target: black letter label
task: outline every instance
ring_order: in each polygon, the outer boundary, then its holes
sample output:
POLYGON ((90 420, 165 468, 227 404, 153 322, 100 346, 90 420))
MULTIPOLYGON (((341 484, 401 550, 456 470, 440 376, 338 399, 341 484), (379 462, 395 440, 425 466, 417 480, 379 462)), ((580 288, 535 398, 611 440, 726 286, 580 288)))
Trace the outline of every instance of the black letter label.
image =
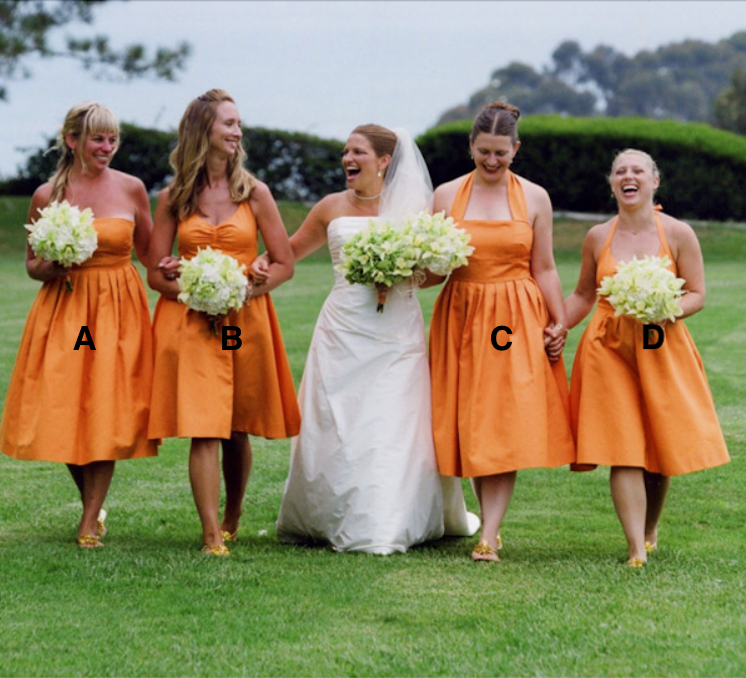
POLYGON ((87 326, 82 326, 75 345, 74 350, 79 350, 80 346, 85 345, 90 346, 91 350, 96 350, 93 340, 87 326))
POLYGON ((506 344, 500 345, 497 342, 497 332, 504 331, 508 334, 512 335, 512 332, 510 328, 506 326, 498 326, 493 329, 491 336, 491 342, 494 348, 501 351, 506 350, 513 344, 510 340, 506 344))
POLYGON ((643 349, 657 349, 664 343, 664 333, 663 328, 655 324, 645 324, 643 330, 643 349), (648 333, 653 332, 657 332, 657 340, 655 344, 649 343, 650 334, 648 333))
POLYGON ((241 347, 242 341, 240 338, 241 331, 239 327, 233 326, 222 326, 222 350, 235 350, 241 347), (235 346, 228 346, 228 341, 235 341, 235 346), (235 332, 228 333, 229 330, 235 332))

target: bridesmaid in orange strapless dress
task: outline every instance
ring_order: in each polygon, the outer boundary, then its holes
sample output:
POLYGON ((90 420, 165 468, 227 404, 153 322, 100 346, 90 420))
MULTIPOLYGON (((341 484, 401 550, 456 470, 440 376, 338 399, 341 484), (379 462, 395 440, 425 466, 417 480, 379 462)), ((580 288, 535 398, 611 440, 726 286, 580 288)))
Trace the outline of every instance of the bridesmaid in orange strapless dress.
POLYGON ((472 553, 473 560, 499 561, 496 551, 501 547, 500 526, 509 504, 518 470, 539 467, 555 467, 575 461, 574 448, 569 420, 567 379, 560 353, 566 336, 561 288, 552 253, 552 208, 546 190, 510 172, 509 167, 520 146, 517 136, 518 108, 497 102, 484 108, 475 120, 470 139, 476 170, 441 186, 435 192, 434 211, 446 210, 469 235, 475 249, 467 266, 454 270, 435 304, 430 333, 434 434, 440 472, 445 475, 471 477, 482 511, 482 536, 472 553))
POLYGON ((594 314, 579 343, 573 367, 571 386, 572 421, 577 441, 579 471, 599 464, 611 466, 610 481, 613 501, 628 542, 628 565, 642 568, 649 553, 657 549, 658 525, 672 475, 684 474, 725 464, 729 457, 699 353, 682 319, 703 309, 705 294, 704 269, 698 241, 690 226, 656 210, 652 201, 660 180, 656 162, 645 152, 629 149, 616 155, 609 180, 620 211, 618 216, 591 229, 585 239, 578 285, 566 301, 567 327, 576 326, 591 310, 596 300, 596 291, 604 277, 614 275, 618 263, 647 255, 667 256, 671 261, 670 270, 686 280, 684 296, 681 301, 683 316, 674 323, 663 321, 656 323, 664 329, 664 342, 658 349, 643 348, 643 324, 627 316, 614 316, 614 309, 604 297, 599 300, 594 314))
POLYGON ((195 502, 202 523, 204 552, 216 556, 229 555, 224 541, 235 541, 252 460, 248 434, 272 438, 286 438, 298 434, 300 419, 291 372, 271 298, 266 293, 293 275, 293 256, 282 220, 268 187, 243 169, 245 154, 241 146, 241 121, 234 100, 224 90, 211 90, 191 102, 180 123, 177 146, 170 157, 175 179, 160 195, 155 220, 151 261, 164 263, 178 238, 179 255, 192 258, 200 247, 212 246, 249 267, 256 255, 258 231, 272 257, 272 280, 256 290, 246 306, 222 319, 221 326, 239 327, 241 346, 233 350, 223 349, 222 337, 212 334, 209 319, 176 301, 178 285, 159 264, 149 268, 148 279, 151 286, 162 294, 154 315, 155 371, 149 430, 149 438, 191 437, 189 472, 195 502), (226 504, 222 524, 218 518, 220 485, 219 442, 223 449, 223 472, 226 489, 226 504))
POLYGON ((90 101, 70 109, 57 141, 61 156, 55 176, 34 192, 29 213, 30 222, 38 218, 38 210, 55 201, 65 200, 81 209, 92 208, 99 246, 90 260, 68 269, 35 256, 28 246, 26 265, 29 276, 43 283, 27 318, 0 425, 0 446, 5 454, 19 459, 67 463, 84 503, 78 531, 78 544, 84 548, 100 547, 105 530, 103 504, 109 488, 116 460, 152 456, 157 452, 156 442, 146 439, 152 371, 152 346, 149 311, 143 283, 131 261, 133 245, 140 262, 146 263, 152 223, 146 189, 140 180, 108 167, 119 143, 119 124, 110 109, 90 101), (94 345, 82 344, 74 351, 83 326, 87 327, 94 345), (72 281, 73 291, 66 290, 65 279, 72 281))

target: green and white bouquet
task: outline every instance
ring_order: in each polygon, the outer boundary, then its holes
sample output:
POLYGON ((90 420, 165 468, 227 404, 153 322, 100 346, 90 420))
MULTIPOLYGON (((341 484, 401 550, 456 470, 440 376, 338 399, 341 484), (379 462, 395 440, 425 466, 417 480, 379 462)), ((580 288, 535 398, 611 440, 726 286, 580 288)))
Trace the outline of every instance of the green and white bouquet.
MULTIPOLYGON (((35 255, 45 260, 55 262, 66 268, 76 264, 81 264, 92 257, 98 245, 97 233, 93 225, 93 211, 89 208, 82 210, 64 200, 61 202, 55 201, 39 211, 40 217, 32 224, 26 224, 25 228, 29 231, 28 242, 35 255)), ((69 292, 73 289, 70 280, 66 277, 66 285, 69 292)))
POLYGON ((426 269, 437 275, 446 276, 455 269, 468 264, 467 258, 474 252, 474 247, 468 245, 471 236, 464 230, 457 228, 452 217, 446 217, 443 211, 432 215, 427 212, 421 212, 409 219, 407 223, 413 234, 415 245, 421 249, 418 267, 422 269, 426 269))
POLYGON ((407 226, 400 228, 387 221, 378 221, 371 219, 367 228, 357 233, 343 244, 341 252, 341 263, 336 266, 337 270, 345 275, 346 280, 351 283, 376 285, 378 292, 377 312, 383 312, 386 296, 386 289, 413 276, 415 268, 419 262, 421 252, 415 245, 411 229, 407 226))
POLYGON ((240 263, 234 258, 208 246, 204 249, 198 248, 196 255, 190 259, 181 257, 179 261, 180 276, 178 280, 180 292, 177 299, 193 310, 207 314, 210 318, 212 332, 217 334, 218 317, 239 310, 249 296, 249 281, 245 274, 246 266, 240 263))
POLYGON ((672 263, 668 257, 646 256, 640 260, 634 257, 631 261, 618 265, 616 274, 604 277, 597 291, 599 295, 606 296, 610 304, 614 307, 616 316, 625 315, 644 323, 653 323, 665 320, 673 321, 683 314, 679 301, 686 291, 681 289, 686 280, 676 277, 667 267, 672 263))
POLYGON ((467 263, 467 258, 473 251, 473 247, 468 246, 469 235, 456 228, 452 218, 444 218, 444 212, 433 215, 423 211, 397 226, 388 221, 378 221, 371 219, 368 227, 356 234, 343 245, 341 253, 341 263, 336 267, 350 283, 375 285, 378 291, 377 312, 383 312, 387 289, 400 282, 413 278, 426 269, 438 275, 446 275, 454 269, 467 263))

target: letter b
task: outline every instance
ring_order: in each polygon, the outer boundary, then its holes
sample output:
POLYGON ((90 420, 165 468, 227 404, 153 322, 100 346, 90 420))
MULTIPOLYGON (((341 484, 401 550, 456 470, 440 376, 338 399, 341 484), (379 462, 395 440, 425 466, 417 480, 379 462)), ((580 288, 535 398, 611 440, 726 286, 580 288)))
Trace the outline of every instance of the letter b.
POLYGON ((663 328, 655 324, 645 324, 643 328, 643 349, 656 349, 662 346, 665 337, 663 328), (651 330, 657 333, 657 340, 654 344, 649 342, 650 334, 651 330))
POLYGON ((222 350, 236 350, 241 347, 242 341, 240 338, 241 331, 239 327, 233 326, 222 326, 222 350), (229 346, 228 341, 234 341, 236 345, 229 346), (234 331, 230 333, 229 331, 234 331))

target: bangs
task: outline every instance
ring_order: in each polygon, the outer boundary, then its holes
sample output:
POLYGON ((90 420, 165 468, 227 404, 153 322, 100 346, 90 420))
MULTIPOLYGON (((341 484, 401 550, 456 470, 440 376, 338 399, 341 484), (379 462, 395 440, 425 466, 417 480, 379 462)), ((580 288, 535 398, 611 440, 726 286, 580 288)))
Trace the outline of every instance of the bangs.
POLYGON ((88 112, 84 124, 83 135, 87 136, 91 134, 100 133, 113 132, 120 136, 120 131, 119 122, 111 110, 104 106, 97 104, 91 107, 88 112))

